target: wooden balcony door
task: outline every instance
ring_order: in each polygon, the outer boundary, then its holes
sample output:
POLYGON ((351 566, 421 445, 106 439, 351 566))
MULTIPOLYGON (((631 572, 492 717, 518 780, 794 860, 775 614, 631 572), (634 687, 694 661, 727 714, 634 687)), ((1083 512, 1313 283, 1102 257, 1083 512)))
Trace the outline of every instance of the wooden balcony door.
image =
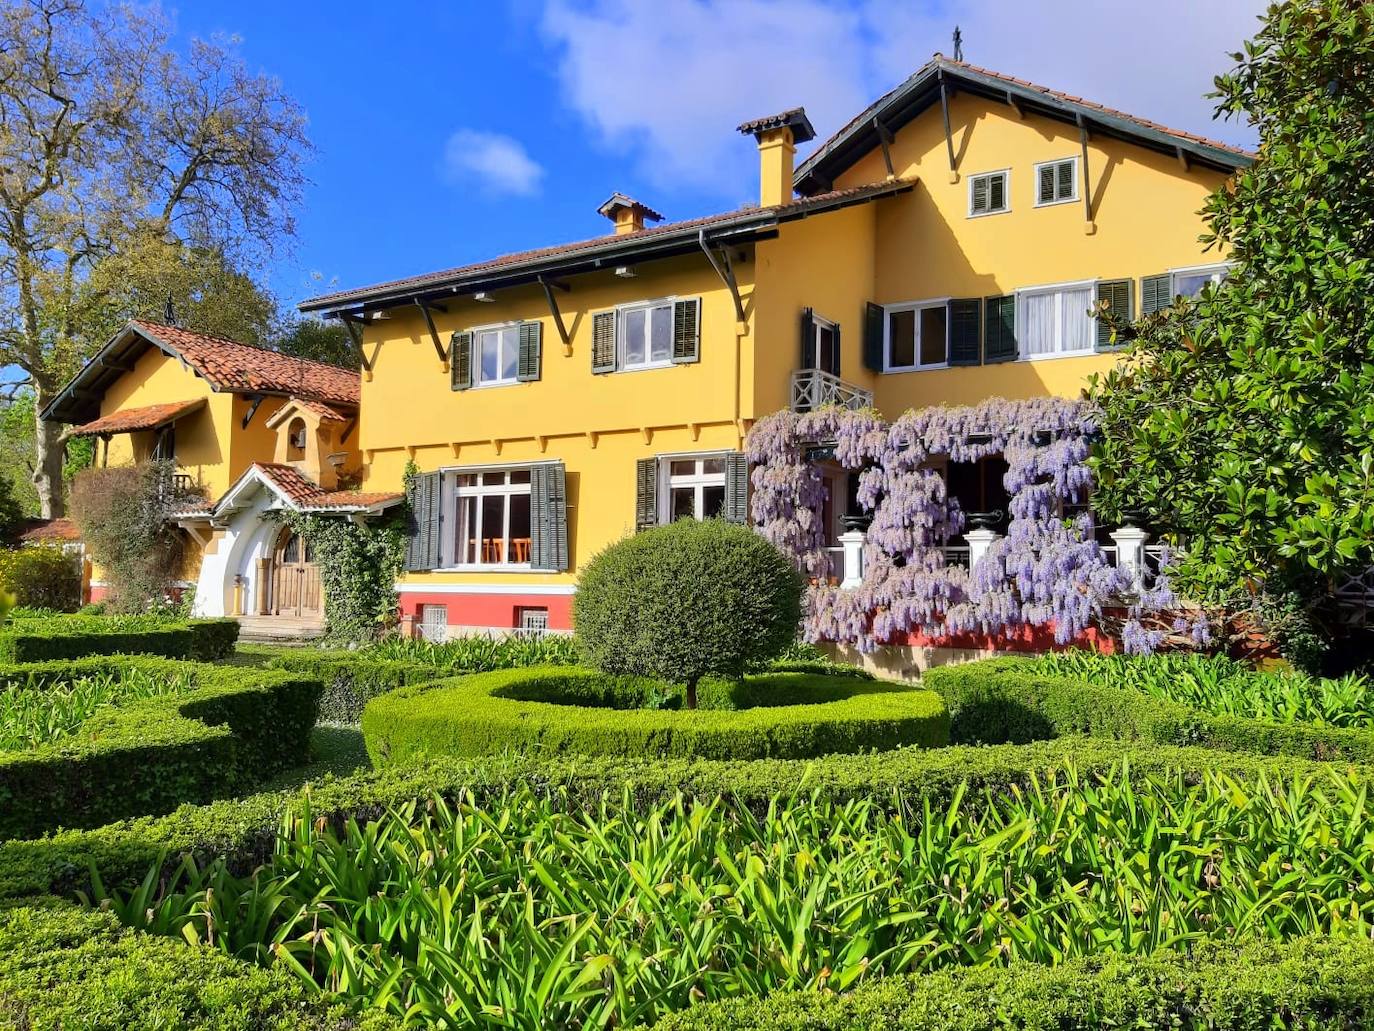
POLYGON ((310 545, 288 529, 283 531, 274 553, 272 576, 272 612, 276 615, 297 618, 319 617, 322 613, 322 593, 319 572, 310 545))

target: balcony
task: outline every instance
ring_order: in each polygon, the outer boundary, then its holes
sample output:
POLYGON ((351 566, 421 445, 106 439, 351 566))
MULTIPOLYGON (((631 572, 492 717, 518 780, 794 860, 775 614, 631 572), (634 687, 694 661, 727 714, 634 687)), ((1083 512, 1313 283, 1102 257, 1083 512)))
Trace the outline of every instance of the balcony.
POLYGON ((799 413, 813 411, 828 405, 837 405, 845 409, 856 410, 872 407, 873 393, 846 382, 834 375, 818 369, 804 369, 793 372, 791 380, 790 405, 792 411, 799 413))

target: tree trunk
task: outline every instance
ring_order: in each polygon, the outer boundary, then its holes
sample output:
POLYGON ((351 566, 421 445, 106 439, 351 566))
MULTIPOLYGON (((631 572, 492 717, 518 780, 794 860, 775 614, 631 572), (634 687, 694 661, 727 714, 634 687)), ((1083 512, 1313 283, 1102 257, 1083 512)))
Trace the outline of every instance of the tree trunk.
POLYGON ((693 678, 688 680, 685 686, 685 699, 686 707, 691 710, 695 710, 698 706, 697 685, 697 679, 693 678))
POLYGON ((65 515, 65 501, 63 476, 64 454, 64 445, 60 438, 63 430, 62 423, 44 421, 40 414, 50 399, 47 391, 40 382, 35 382, 35 418, 36 422, 34 471, 32 477, 41 503, 41 513, 44 518, 57 518, 65 515))

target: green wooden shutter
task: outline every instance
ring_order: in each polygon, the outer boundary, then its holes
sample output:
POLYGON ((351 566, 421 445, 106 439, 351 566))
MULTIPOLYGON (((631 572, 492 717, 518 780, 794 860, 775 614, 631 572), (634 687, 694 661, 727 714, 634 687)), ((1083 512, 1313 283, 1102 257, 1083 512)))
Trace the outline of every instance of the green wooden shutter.
POLYGON ((1057 181, 1056 200, 1064 200, 1072 198, 1075 192, 1074 185, 1077 164, 1074 160, 1061 161, 1055 166, 1057 171, 1057 181))
POLYGON ((565 465, 559 462, 537 464, 531 470, 531 565, 536 570, 560 572, 569 568, 565 465))
POLYGON ((593 317, 592 344, 592 373, 599 374, 614 372, 616 368, 616 312, 599 312, 593 317))
POLYGON ((815 346, 815 326, 814 309, 807 307, 802 309, 800 321, 800 360, 799 369, 804 370, 812 369, 817 367, 815 346))
POLYGON ((874 372, 882 372, 884 368, 884 345, 885 309, 881 306, 868 301, 865 307, 863 348, 864 364, 866 368, 874 372))
POLYGON ((733 523, 749 524, 749 470, 747 457, 743 453, 733 452, 725 456, 725 497, 722 515, 725 520, 733 523))
POLYGON ((407 530, 406 569, 414 572, 439 568, 442 538, 440 525, 442 510, 442 474, 435 472, 414 477, 407 492, 410 514, 407 530))
POLYGON ((656 525, 658 521, 657 500, 658 460, 654 458, 637 460, 636 477, 636 512, 635 523, 637 531, 656 525))
POLYGON ((700 352, 700 298, 689 298, 674 302, 673 321, 673 350, 672 361, 678 364, 698 362, 700 352))
POLYGON ((981 364, 981 316, 982 302, 977 298, 964 299, 953 299, 948 302, 949 342, 949 365, 970 366, 981 364))
POLYGON ((1056 190, 1056 167, 1053 163, 1039 166, 1037 184, 1038 194, 1037 199, 1039 204, 1047 204, 1052 203, 1057 199, 1056 190))
POLYGON ((832 328, 831 341, 831 365, 834 375, 841 376, 842 370, 841 327, 839 323, 834 323, 832 328))
POLYGON ((468 389, 473 386, 473 366, 472 357, 473 335, 470 331, 453 332, 450 347, 450 359, 451 389, 456 391, 468 389))
POLYGON ((541 377, 542 355, 542 323, 537 321, 521 322, 519 329, 519 345, 517 369, 517 380, 523 382, 538 381, 541 377))
POLYGON ((1006 208, 1006 176, 1002 172, 988 177, 988 211, 1000 211, 1006 208))
POLYGON ((1141 278, 1141 316, 1149 315, 1170 307, 1173 301, 1171 294, 1171 277, 1168 273, 1141 278))
POLYGON ((972 185, 971 213, 976 214, 986 212, 989 206, 988 189, 991 178, 984 176, 973 178, 972 185))
POLYGON ((984 362, 988 364, 1016 360, 1018 353, 1015 331, 1015 295, 984 298, 984 362))
MULTIPOLYGON (((1099 305, 1106 300, 1110 311, 1120 322, 1127 322, 1132 318, 1133 280, 1100 281, 1097 285, 1096 299, 1099 305)), ((1113 342, 1110 326, 1103 320, 1099 319, 1097 323, 1097 347, 1099 351, 1113 349, 1125 341, 1113 342)))

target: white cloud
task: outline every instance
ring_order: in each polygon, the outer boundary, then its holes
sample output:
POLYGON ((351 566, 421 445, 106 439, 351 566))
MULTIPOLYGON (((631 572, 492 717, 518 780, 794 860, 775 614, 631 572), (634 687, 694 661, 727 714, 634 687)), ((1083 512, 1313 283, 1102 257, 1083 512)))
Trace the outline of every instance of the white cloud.
POLYGON ((559 53, 558 73, 565 101, 590 124, 602 143, 632 157, 642 175, 659 184, 752 195, 753 150, 732 131, 740 121, 803 104, 822 139, 916 69, 936 50, 951 54, 950 33, 957 22, 964 35, 966 60, 1168 124, 1243 144, 1254 141, 1246 127, 1212 122, 1212 102, 1202 98, 1245 36, 1252 35, 1266 0, 1158 0, 1146 9, 1136 0, 928 0, 898 5, 889 0, 733 0, 546 0, 542 28, 559 53))
POLYGON ((453 133, 446 142, 443 158, 444 174, 449 181, 462 184, 475 183, 488 193, 527 196, 537 192, 545 172, 544 168, 531 158, 522 143, 510 137, 500 134, 464 129, 453 133))

